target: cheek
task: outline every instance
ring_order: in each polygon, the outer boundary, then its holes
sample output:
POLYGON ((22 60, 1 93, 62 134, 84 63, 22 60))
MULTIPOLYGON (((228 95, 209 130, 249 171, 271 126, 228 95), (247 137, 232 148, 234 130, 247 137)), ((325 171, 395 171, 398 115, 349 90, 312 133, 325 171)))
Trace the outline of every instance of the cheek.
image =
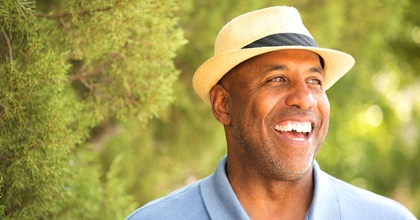
POLYGON ((249 89, 238 89, 231 93, 232 101, 232 107, 237 110, 235 111, 244 113, 253 117, 259 116, 260 117, 269 111, 278 101, 278 96, 272 95, 269 91, 265 91, 249 89))
POLYGON ((328 99, 326 95, 322 95, 318 100, 318 108, 320 112, 321 121, 322 125, 321 136, 322 136, 324 140, 327 134, 329 125, 330 109, 330 105, 328 99))
POLYGON ((322 115, 323 115, 324 120, 327 120, 327 123, 329 118, 330 112, 330 104, 328 98, 326 94, 325 94, 319 99, 318 104, 318 106, 322 115))
POLYGON ((242 127, 242 132, 247 132, 250 137, 255 135, 260 132, 264 131, 267 123, 267 117, 270 113, 277 100, 263 95, 262 96, 253 94, 254 95, 249 95, 245 98, 241 99, 235 99, 238 101, 232 102, 232 106, 235 111, 231 111, 233 120, 232 123, 239 124, 241 125, 236 125, 242 127))
POLYGON ((250 112, 252 119, 258 123, 259 123, 259 126, 266 126, 269 121, 271 115, 276 115, 276 112, 272 112, 277 109, 276 107, 279 103, 279 96, 272 95, 269 93, 263 93, 265 94, 260 94, 257 96, 252 97, 253 101, 251 106, 250 107, 251 111, 250 112))
POLYGON ((281 92, 275 89, 268 89, 264 91, 262 91, 257 95, 254 98, 255 105, 259 107, 261 111, 267 113, 277 108, 275 107, 280 103, 284 103, 284 93, 281 92))

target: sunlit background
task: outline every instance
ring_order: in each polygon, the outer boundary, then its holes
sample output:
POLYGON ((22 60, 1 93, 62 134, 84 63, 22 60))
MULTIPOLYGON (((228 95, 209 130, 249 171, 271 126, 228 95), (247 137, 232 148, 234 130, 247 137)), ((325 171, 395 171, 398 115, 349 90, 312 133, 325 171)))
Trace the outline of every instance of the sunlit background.
POLYGON ((305 24, 320 46, 344 51, 354 56, 356 63, 352 70, 327 91, 331 106, 331 116, 329 134, 317 158, 322 169, 338 178, 355 185, 396 200, 408 207, 416 216, 420 216, 420 47, 420 1, 416 0, 208 0, 157 1, 137 0, 89 0, 71 1, 49 0, 8 0, 0 2, 0 218, 9 219, 122 219, 137 207, 212 173, 221 157, 227 153, 223 128, 213 117, 210 108, 203 103, 192 89, 191 80, 196 68, 212 56, 214 41, 218 32, 227 21, 243 13, 268 6, 281 5, 295 6, 300 12, 305 24))

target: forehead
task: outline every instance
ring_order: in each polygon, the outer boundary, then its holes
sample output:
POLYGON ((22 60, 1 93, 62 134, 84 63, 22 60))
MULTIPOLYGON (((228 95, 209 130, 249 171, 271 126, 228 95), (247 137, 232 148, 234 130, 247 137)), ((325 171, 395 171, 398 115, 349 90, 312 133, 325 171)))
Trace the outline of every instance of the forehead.
POLYGON ((246 68, 247 72, 264 68, 268 65, 273 65, 281 63, 286 65, 289 64, 294 64, 302 65, 304 64, 313 66, 311 67, 317 66, 323 68, 322 58, 316 53, 311 51, 305 50, 292 49, 288 50, 284 50, 274 51, 259 55, 249 59, 239 64, 229 71, 223 78, 230 78, 230 75, 233 75, 234 72, 237 72, 246 68))
POLYGON ((280 61, 287 63, 288 62, 300 62, 304 60, 307 62, 312 62, 315 64, 320 64, 320 56, 316 53, 311 51, 305 50, 292 49, 290 50, 284 50, 274 51, 259 55, 249 59, 245 61, 238 65, 238 66, 243 65, 259 63, 271 62, 271 60, 280 61))

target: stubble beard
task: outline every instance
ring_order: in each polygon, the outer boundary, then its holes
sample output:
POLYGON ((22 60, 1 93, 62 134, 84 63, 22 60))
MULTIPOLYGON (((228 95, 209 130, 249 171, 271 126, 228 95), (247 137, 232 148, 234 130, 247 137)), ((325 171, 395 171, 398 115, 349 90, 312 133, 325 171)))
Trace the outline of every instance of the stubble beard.
POLYGON ((263 177, 279 181, 295 181, 303 177, 307 173, 309 172, 312 167, 315 156, 317 152, 313 152, 308 159, 304 168, 297 169, 292 166, 286 158, 277 157, 273 150, 277 146, 275 146, 267 140, 262 141, 255 138, 246 137, 246 133, 253 132, 259 133, 259 128, 255 131, 250 131, 250 126, 237 124, 233 125, 232 132, 235 144, 244 167, 249 167, 249 164, 252 164, 252 169, 254 169, 263 177))

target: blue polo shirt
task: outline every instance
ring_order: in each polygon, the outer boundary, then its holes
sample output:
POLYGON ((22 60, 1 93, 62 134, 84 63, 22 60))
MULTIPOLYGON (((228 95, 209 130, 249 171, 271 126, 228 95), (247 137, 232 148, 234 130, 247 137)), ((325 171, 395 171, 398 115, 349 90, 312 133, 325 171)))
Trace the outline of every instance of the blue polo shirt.
MULTIPOLYGON (((173 192, 164 197, 153 201, 136 210, 126 218, 129 220, 163 220, 161 219, 170 220, 188 219, 201 220, 209 219, 218 220, 229 220, 250 219, 237 198, 228 180, 225 170, 227 159, 225 155, 220 161, 215 172, 211 175, 205 178, 173 192)), ((314 164, 314 180, 315 180, 313 201, 305 219, 309 220, 316 219, 326 220, 331 219, 335 220, 340 219, 364 219, 368 220, 377 219, 385 220, 410 219, 416 219, 412 213, 398 202, 348 184, 329 175, 321 170, 316 162, 314 164)))

